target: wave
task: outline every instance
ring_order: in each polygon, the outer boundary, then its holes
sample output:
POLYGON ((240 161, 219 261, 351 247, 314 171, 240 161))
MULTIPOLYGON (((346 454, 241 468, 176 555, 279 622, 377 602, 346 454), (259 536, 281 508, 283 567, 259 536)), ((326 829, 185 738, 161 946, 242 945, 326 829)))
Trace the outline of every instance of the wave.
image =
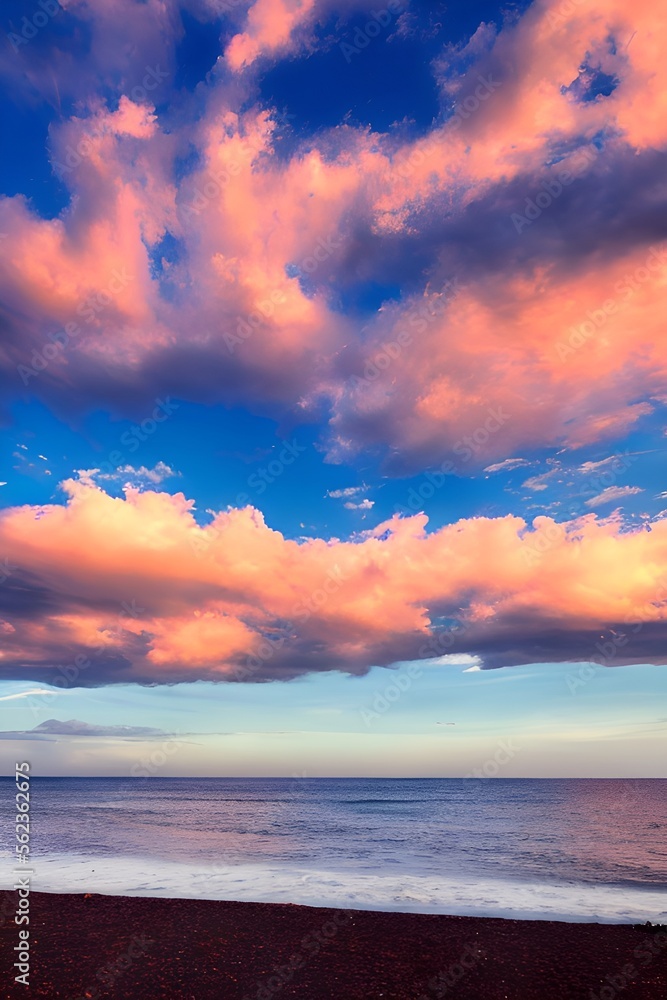
MULTIPOLYGON (((34 874, 31 887, 35 890, 63 893, 98 892, 104 894, 290 903, 316 906, 525 919, 601 922, 606 923, 664 922, 667 917, 667 891, 581 883, 559 884, 489 878, 472 879, 410 874, 362 873, 352 870, 311 869, 289 864, 197 865, 139 857, 105 857, 67 854, 31 855, 34 874)), ((0 888, 12 888, 11 874, 3 875, 0 888)))

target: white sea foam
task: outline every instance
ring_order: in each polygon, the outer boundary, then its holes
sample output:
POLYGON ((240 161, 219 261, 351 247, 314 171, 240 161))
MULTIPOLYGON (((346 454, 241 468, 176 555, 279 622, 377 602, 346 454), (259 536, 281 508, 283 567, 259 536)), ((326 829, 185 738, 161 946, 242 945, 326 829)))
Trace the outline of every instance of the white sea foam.
MULTIPOLYGON (((67 854, 32 855, 32 890, 67 893, 96 892, 105 894, 291 903, 320 906, 408 912, 615 923, 663 921, 667 918, 667 891, 575 883, 554 884, 484 878, 477 880, 389 874, 362 874, 356 871, 315 870, 289 865, 240 864, 209 867, 138 857, 97 857, 67 854)), ((4 855, 0 888, 7 889, 13 885, 11 857, 4 855)))

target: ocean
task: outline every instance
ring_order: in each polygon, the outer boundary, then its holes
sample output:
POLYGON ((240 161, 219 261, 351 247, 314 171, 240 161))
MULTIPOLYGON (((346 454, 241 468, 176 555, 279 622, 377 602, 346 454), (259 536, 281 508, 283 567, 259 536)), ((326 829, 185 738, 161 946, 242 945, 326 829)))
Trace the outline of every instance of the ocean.
MULTIPOLYGON (((398 911, 605 922, 665 921, 667 914, 667 779, 479 779, 155 778, 31 778, 33 890, 282 902, 398 911)), ((3 890, 13 885, 14 782, 0 779, 0 842, 3 890)))

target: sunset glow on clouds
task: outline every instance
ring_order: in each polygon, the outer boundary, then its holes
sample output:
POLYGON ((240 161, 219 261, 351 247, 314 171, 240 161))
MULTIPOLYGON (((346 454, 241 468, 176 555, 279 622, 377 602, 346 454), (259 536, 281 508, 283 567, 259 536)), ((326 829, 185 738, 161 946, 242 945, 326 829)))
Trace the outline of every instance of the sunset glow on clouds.
POLYGON ((204 529, 192 518, 193 503, 181 495, 128 490, 125 499, 113 499, 93 485, 69 481, 67 507, 20 508, 5 513, 0 540, 13 571, 13 617, 5 623, 5 647, 1 657, 6 676, 52 680, 58 673, 51 663, 71 657, 76 664, 86 661, 79 683, 181 681, 189 679, 258 680, 292 677, 307 671, 340 670, 364 674, 371 665, 464 652, 476 654, 488 666, 601 655, 600 632, 632 623, 633 643, 612 645, 613 662, 665 662, 662 626, 667 616, 667 518, 651 529, 624 533, 620 519, 590 516, 562 524, 540 517, 529 527, 521 518, 468 519, 428 534, 425 515, 390 520, 349 540, 289 540, 266 525, 259 511, 251 507, 219 514, 204 529))
POLYGON ((0 518, 0 675, 47 683, 61 664, 86 661, 74 684, 288 679, 312 672, 366 673, 371 667, 449 653, 471 654, 485 667, 570 660, 664 663, 667 598, 667 519, 656 487, 640 477, 641 455, 662 462, 667 394, 666 301, 667 12, 646 0, 542 1, 459 28, 417 2, 387 5, 329 0, 231 2, 64 0, 50 27, 22 42, 13 20, 0 61, 0 76, 21 109, 42 109, 45 125, 34 189, 26 178, 10 178, 0 206, 0 289, 3 323, 0 381, 11 459, 0 518), (331 121, 323 90, 320 122, 298 112, 296 91, 317 87, 318 59, 331 61, 340 77, 385 52, 387 75, 402 48, 426 39, 431 47, 428 74, 437 112, 428 123, 400 117, 382 127, 372 98, 331 121), (17 405, 78 433, 95 414, 144 427, 135 439, 116 432, 95 460, 63 438, 52 442, 58 465, 48 485, 30 439, 18 449, 14 419, 17 405), (224 460, 269 462, 252 421, 269 421, 281 443, 297 432, 310 435, 308 457, 289 456, 231 490, 224 460), (234 408, 249 430, 241 445, 209 429, 205 416, 189 438, 178 426, 189 406, 234 408), (188 33, 207 32, 208 60, 190 80, 180 69, 188 33), (208 443, 206 495, 183 461, 204 436, 208 443), (284 526, 277 498, 291 474, 297 531, 284 526), (116 42, 120 20, 133 29, 132 51, 116 42), (306 501, 295 483, 311 476, 318 498, 306 501), (301 84, 280 84, 280 69, 304 74, 301 84))

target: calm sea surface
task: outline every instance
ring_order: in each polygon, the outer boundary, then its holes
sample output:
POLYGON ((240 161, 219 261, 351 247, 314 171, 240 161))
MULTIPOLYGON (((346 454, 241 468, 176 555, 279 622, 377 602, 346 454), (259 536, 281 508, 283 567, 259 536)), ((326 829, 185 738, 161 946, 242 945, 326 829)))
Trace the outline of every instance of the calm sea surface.
MULTIPOLYGON (((393 910, 607 921, 663 920, 667 917, 667 779, 576 780, 374 779, 81 779, 35 778, 31 780, 33 888, 48 891, 92 891, 131 895, 158 895, 287 902, 393 910)), ((13 883, 13 779, 0 779, 2 889, 13 883)))

